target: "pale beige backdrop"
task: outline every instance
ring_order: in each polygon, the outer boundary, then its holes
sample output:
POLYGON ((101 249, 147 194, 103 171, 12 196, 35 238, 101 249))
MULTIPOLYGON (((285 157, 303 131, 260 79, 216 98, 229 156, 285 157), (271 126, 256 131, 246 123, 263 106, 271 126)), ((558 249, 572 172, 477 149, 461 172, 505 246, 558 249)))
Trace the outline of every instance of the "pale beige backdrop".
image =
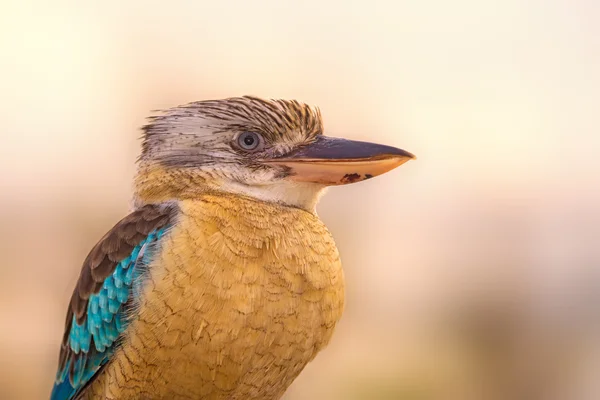
POLYGON ((312 1, 1 1, 0 8, 0 399, 47 399, 52 383, 66 305, 85 255, 100 236, 128 211, 140 127, 149 111, 197 100, 249 94, 278 98, 294 98, 322 107, 327 134, 387 143, 414 152, 420 158, 377 180, 331 190, 318 209, 341 248, 347 277, 348 307, 331 346, 296 381, 285 400, 322 399, 500 399, 589 400, 600 398, 600 27, 600 6, 594 0, 312 1))

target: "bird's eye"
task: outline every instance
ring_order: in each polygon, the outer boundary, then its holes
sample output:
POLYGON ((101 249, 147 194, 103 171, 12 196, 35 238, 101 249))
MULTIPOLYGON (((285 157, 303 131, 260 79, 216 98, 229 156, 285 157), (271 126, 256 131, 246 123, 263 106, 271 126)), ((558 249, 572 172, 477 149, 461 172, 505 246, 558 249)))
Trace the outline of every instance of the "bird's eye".
POLYGON ((258 149, 262 144, 262 137, 258 134, 254 132, 243 132, 238 136, 237 141, 238 146, 242 149, 246 151, 254 151, 258 149))

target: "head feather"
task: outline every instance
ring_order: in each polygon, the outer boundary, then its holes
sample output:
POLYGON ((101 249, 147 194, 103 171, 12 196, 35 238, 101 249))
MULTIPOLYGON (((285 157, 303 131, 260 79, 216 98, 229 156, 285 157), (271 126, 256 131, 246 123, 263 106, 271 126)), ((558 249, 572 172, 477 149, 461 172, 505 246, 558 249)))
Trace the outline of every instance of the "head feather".
POLYGON ((165 110, 161 114, 150 117, 150 122, 142 128, 144 132, 141 159, 149 158, 166 145, 177 147, 198 147, 203 145, 191 136, 204 137, 205 143, 218 146, 218 141, 206 136, 227 132, 237 132, 250 131, 260 133, 268 143, 287 143, 291 145, 310 142, 324 132, 320 109, 294 100, 267 100, 252 96, 243 96, 224 99, 199 101, 165 110))

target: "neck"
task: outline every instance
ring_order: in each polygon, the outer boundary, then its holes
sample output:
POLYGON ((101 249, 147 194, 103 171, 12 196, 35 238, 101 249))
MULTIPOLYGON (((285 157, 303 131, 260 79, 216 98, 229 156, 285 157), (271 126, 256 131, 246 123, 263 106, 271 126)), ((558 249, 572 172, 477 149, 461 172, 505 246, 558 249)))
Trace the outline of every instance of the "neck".
POLYGON ((226 193, 248 197, 259 201, 278 204, 303 209, 311 213, 316 213, 316 205, 324 191, 325 187, 321 185, 310 183, 299 183, 287 181, 283 181, 262 185, 247 185, 233 181, 220 179, 199 173, 178 169, 168 169, 160 166, 152 165, 140 167, 134 183, 135 189, 135 205, 140 206, 144 204, 198 198, 205 193, 226 193))
POLYGON ((237 194, 253 198, 257 200, 271 203, 275 203, 303 209, 312 213, 316 213, 316 206, 320 198, 325 190, 325 186, 309 183, 279 182, 261 186, 250 186, 234 182, 226 182, 220 186, 218 190, 233 194, 237 194))

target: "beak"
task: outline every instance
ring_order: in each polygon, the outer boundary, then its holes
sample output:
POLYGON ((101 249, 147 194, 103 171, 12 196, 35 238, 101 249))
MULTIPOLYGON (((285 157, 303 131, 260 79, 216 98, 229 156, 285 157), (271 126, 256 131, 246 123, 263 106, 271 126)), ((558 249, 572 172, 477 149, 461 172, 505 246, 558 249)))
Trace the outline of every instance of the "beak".
POLYGON ((309 182, 327 185, 342 185, 362 181, 385 173, 401 165, 411 159, 415 159, 414 155, 404 150, 388 146, 370 143, 323 136, 319 136, 316 141, 310 144, 283 156, 265 161, 266 163, 284 166, 288 168, 290 172, 289 179, 302 182, 309 182))

